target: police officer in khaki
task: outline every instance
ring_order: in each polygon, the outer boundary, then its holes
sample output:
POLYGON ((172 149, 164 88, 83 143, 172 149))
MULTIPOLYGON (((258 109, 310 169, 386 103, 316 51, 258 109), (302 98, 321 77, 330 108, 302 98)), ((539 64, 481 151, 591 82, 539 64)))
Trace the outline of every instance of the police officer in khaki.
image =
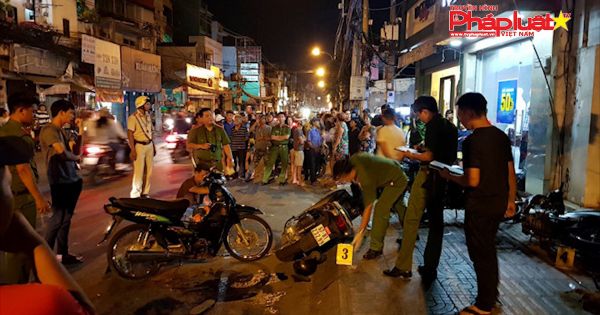
MULTIPOLYGON (((10 167, 12 178, 11 189, 14 196, 14 208, 22 213, 32 226, 36 227, 36 211, 42 214, 50 211, 50 204, 42 195, 37 187, 38 177, 38 171, 35 161, 32 157, 28 163, 20 164, 10 167)), ((8 100, 8 105, 10 112, 10 119, 0 129, 0 137, 15 136, 22 138, 29 145, 31 152, 34 152, 35 144, 31 136, 30 128, 33 123, 33 108, 34 104, 38 104, 38 100, 34 97, 19 93, 10 96, 8 100)), ((31 261, 24 254, 11 254, 3 252, 0 255, 0 283, 26 283, 29 279, 29 273, 33 266, 31 261)))
POLYGON ((132 189, 130 194, 130 198, 148 197, 150 189, 151 177, 153 165, 153 158, 155 154, 155 147, 153 143, 153 126, 150 114, 151 105, 147 96, 140 96, 136 98, 135 103, 137 109, 135 113, 128 118, 127 124, 129 145, 131 149, 131 156, 134 166, 134 171, 132 185, 132 189))
POLYGON ((215 125, 215 114, 208 108, 203 108, 198 112, 202 126, 192 129, 188 135, 188 149, 192 151, 193 162, 197 163, 204 162, 211 166, 224 171, 228 175, 233 169, 233 161, 232 152, 230 146, 230 140, 222 126, 215 125), (226 158, 223 160, 223 155, 226 158))
POLYGON ((281 162, 281 171, 278 177, 279 184, 282 186, 286 184, 286 178, 289 159, 289 140, 291 133, 291 128, 286 123, 286 118, 284 113, 278 113, 277 124, 273 126, 271 130, 271 141, 272 145, 269 151, 269 156, 266 162, 263 178, 263 185, 267 185, 274 167, 278 158, 281 162))

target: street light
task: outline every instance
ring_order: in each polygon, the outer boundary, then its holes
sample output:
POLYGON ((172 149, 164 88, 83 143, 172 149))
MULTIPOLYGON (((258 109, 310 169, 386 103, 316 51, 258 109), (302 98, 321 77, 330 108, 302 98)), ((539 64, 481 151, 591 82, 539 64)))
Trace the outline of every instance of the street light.
POLYGON ((325 75, 325 69, 324 67, 321 67, 317 68, 315 72, 318 77, 324 77, 325 75))
POLYGON ((316 46, 311 50, 311 55, 318 57, 319 56, 322 54, 324 54, 330 57, 332 61, 334 59, 332 55, 329 53, 321 50, 320 47, 316 46))
POLYGON ((322 80, 320 80, 317 84, 319 88, 324 88, 325 86, 325 82, 322 80))
POLYGON ((311 52, 312 55, 315 56, 320 56, 321 52, 321 51, 319 47, 314 47, 311 52))

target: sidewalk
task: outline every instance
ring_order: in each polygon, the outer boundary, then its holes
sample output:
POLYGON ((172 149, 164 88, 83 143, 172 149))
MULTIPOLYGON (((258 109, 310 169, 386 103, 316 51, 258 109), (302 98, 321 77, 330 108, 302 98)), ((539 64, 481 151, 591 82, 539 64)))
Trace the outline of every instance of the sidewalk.
MULTIPOLYGON (((595 291, 592 280, 588 276, 579 274, 575 271, 564 273, 553 267, 550 261, 553 257, 544 258, 546 253, 537 251, 534 243, 529 243, 529 238, 521 232, 521 225, 502 225, 498 237, 498 253, 500 268, 500 298, 501 312, 497 314, 589 314, 576 305, 570 305, 562 297, 565 293, 577 288, 595 291)), ((420 239, 417 243, 414 259, 413 278, 409 283, 402 285, 400 280, 395 280, 398 293, 411 295, 416 304, 423 294, 428 314, 454 314, 463 308, 473 303, 476 295, 476 278, 467 252, 463 229, 459 226, 464 219, 462 210, 455 218, 455 212, 447 209, 445 217, 446 226, 445 230, 443 251, 438 272, 438 278, 428 292, 424 293, 418 289, 420 278, 415 268, 421 264, 427 236, 427 228, 419 229, 420 239)), ((369 280, 381 287, 388 286, 388 281, 381 274, 382 270, 392 267, 395 261, 397 247, 395 240, 398 236, 399 225, 396 221, 388 231, 383 258, 376 262, 360 262, 363 268, 369 266, 376 270, 368 272, 374 276, 369 280)), ((361 292, 356 288, 350 287, 348 300, 357 305, 366 304, 372 301, 373 294, 361 292)), ((365 312, 351 312, 351 314, 384 314, 373 310, 385 309, 388 315, 387 308, 377 303, 376 308, 365 312)), ((398 296, 386 292, 390 299, 384 299, 393 304, 402 304, 405 300, 392 297, 398 296)), ((369 285, 369 292, 374 292, 369 285)))

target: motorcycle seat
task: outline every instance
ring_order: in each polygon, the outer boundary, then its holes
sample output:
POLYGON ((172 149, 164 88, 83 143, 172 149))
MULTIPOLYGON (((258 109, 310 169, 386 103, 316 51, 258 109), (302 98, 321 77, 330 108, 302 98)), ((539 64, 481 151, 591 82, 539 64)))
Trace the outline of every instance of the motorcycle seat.
POLYGON ((190 201, 186 199, 168 200, 162 200, 147 198, 120 198, 113 201, 118 206, 125 208, 158 212, 182 212, 186 210, 190 205, 190 201))

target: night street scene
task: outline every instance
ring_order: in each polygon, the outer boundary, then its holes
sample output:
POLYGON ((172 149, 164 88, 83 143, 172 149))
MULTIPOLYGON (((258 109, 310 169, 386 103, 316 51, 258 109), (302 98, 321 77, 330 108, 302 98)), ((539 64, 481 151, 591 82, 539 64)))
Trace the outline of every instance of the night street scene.
POLYGON ((426 314, 600 314, 600 0, 0 0, 0 315, 321 314, 325 315, 426 314))

